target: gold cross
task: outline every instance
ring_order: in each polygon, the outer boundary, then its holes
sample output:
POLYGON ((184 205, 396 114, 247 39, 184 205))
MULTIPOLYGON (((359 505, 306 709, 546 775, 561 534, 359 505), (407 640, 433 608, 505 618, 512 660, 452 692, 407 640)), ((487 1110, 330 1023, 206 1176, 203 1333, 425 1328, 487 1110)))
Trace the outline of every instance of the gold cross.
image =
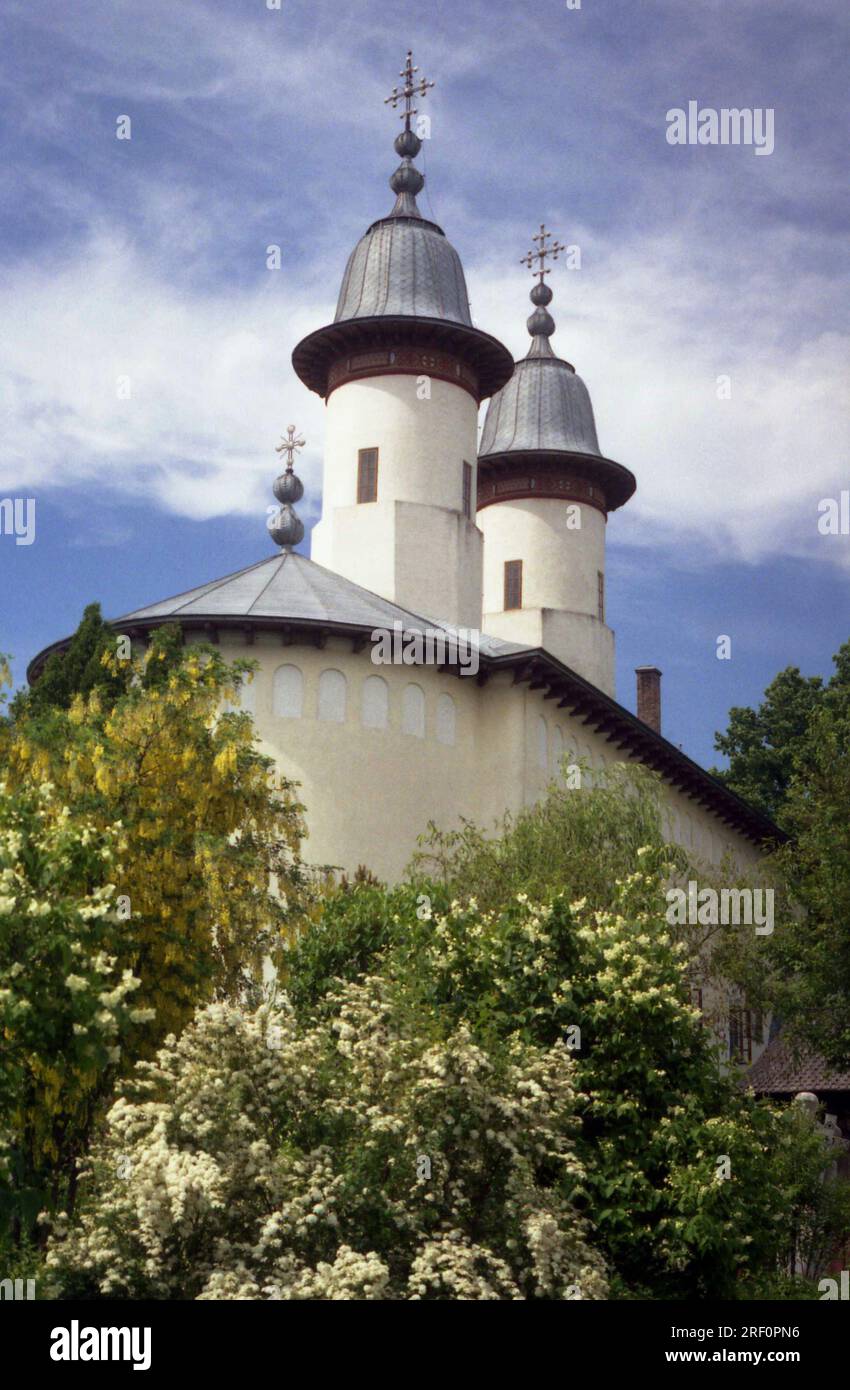
POLYGON ((292 471, 295 451, 301 449, 307 442, 299 435, 296 439, 296 429, 295 425, 288 425, 286 437, 281 436, 281 442, 276 448, 275 452, 286 453, 286 463, 287 471, 292 471))
POLYGON ((540 245, 537 250, 529 250, 526 256, 522 257, 520 263, 528 266, 532 273, 538 276, 542 285, 543 277, 551 271, 545 266, 545 259, 549 256, 556 260, 560 252, 567 248, 556 240, 550 247, 545 244, 552 234, 546 230, 544 224, 541 224, 539 233, 533 236, 532 240, 540 245), (535 266, 535 260, 539 261, 539 265, 535 266))
POLYGON ((417 95, 425 97, 429 89, 434 87, 435 83, 422 77, 416 80, 415 75, 419 70, 418 66, 413 65, 411 49, 407 54, 405 67, 399 74, 404 80, 404 86, 400 89, 396 85, 391 95, 385 99, 384 104, 391 104, 394 110, 397 106, 398 102, 403 100, 405 104, 404 110, 399 118, 405 120, 405 129, 409 131, 411 117, 417 114, 417 110, 412 104, 413 97, 417 95))

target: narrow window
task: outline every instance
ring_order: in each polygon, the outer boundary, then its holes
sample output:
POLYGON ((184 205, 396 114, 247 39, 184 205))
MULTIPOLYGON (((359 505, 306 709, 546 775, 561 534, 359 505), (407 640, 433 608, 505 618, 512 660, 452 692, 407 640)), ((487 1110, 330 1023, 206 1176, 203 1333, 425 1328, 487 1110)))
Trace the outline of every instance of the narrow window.
POLYGON ((451 695, 443 693, 438 696, 436 719, 436 734, 439 742, 449 746, 454 745, 456 736, 456 710, 455 703, 451 695))
POLYGON ((465 461, 463 463, 463 489, 462 506, 463 514, 468 520, 472 520, 472 482, 473 472, 472 465, 465 461))
POLYGON ((538 757, 539 766, 542 771, 546 771, 548 764, 548 731, 546 722, 543 717, 539 717, 537 721, 538 757))
POLYGON ((512 560, 504 563, 504 610, 522 608, 522 560, 512 560))
POLYGON ((599 620, 604 622, 605 618, 605 588, 604 573, 598 570, 597 575, 597 590, 598 616, 599 620))
POLYGON ((425 700, 424 693, 419 685, 411 684, 405 688, 403 697, 402 732, 419 738, 424 738, 425 732, 425 700))
POLYGON ((729 1028, 729 1055, 731 1061, 740 1063, 751 1062, 752 1058, 752 1030, 749 1011, 740 1007, 730 1009, 729 1028))
POLYGON ((359 449, 358 456, 357 503, 375 502, 377 498, 378 454, 378 448, 359 449))

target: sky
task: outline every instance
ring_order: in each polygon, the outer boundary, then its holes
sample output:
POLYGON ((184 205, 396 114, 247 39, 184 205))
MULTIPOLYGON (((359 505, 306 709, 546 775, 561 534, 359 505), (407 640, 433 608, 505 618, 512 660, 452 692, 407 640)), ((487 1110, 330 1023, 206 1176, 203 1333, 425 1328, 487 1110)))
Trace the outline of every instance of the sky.
POLYGON ((298 466, 308 492, 299 510, 309 530, 320 514, 324 404, 295 378, 289 355, 300 337, 331 320, 347 256, 368 225, 390 210, 398 117, 385 104, 408 49, 435 86, 421 107, 432 123, 418 163, 427 177, 419 208, 442 226, 464 263, 474 321, 523 356, 531 279, 520 261, 541 221, 580 253, 581 269, 553 266, 554 349, 573 364, 590 388, 602 450, 637 475, 636 496, 608 522, 608 619, 617 633, 618 699, 634 708, 634 666, 653 662, 663 669, 663 732, 706 766, 731 706, 756 704, 775 673, 789 665, 828 676, 833 652, 850 637, 850 535, 821 535, 819 507, 848 489, 847 123, 845 97, 850 8, 839 0, 580 0, 396 3, 372 0, 160 0, 4 0, 0 23, 0 499, 35 500, 34 543, 0 533, 0 650, 11 654, 17 682, 38 650, 74 630, 85 604, 97 599, 112 617, 247 565, 270 552, 264 525, 280 460, 273 448, 291 421, 308 439, 298 466), (667 111, 711 107, 773 111, 774 150, 760 155, 752 145, 670 144, 667 111), (731 638, 731 660, 718 660, 718 637, 731 638), (280 270, 268 269, 268 246, 280 246, 280 270))

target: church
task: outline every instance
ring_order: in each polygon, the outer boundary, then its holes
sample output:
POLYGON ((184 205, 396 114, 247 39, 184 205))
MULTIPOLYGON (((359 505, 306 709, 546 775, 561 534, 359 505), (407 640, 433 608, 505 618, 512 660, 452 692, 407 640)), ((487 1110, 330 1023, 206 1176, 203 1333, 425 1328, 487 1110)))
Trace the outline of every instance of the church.
MULTIPOLYGON (((294 508, 304 493, 293 464, 302 441, 292 426, 280 448, 287 465, 273 487, 279 504, 268 524, 273 551, 246 568, 110 620, 136 646, 165 622, 179 623, 186 642, 216 643, 228 659, 251 658, 259 667, 240 700, 253 717, 261 746, 299 786, 307 821, 306 861, 351 872, 363 865, 388 882, 400 878, 429 820, 448 830, 466 817, 484 828, 540 798, 551 781, 575 771, 586 783, 610 762, 634 760, 654 769, 664 781, 669 835, 709 866, 729 855, 745 869, 778 833, 770 822, 663 737, 659 670, 649 665, 637 671, 637 715, 615 699, 614 636, 606 616, 605 557, 607 525, 637 488, 633 473, 601 452, 589 391, 572 364, 557 353, 548 263, 565 250, 542 225, 524 262, 534 273, 527 354, 516 363, 498 340, 472 323, 462 261, 441 227, 421 215, 415 101, 430 88, 409 57, 389 101, 402 111, 391 210, 372 223, 352 251, 342 277, 335 317, 295 345, 292 360, 301 383, 324 399, 326 412, 322 514, 312 533, 311 559, 296 550, 305 532, 294 508), (488 402, 479 444, 479 407, 488 402)), ((65 638, 35 657, 28 673, 31 682, 65 638)))

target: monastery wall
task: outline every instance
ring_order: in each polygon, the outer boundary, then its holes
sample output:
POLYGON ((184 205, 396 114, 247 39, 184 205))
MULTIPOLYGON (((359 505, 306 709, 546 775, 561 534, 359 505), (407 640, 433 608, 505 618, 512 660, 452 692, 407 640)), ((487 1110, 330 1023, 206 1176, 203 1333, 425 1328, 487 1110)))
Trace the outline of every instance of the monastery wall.
MULTIPOLYGON (((351 874, 360 863, 390 881, 400 878, 429 819, 448 830, 466 816, 488 830, 507 809, 516 811, 538 799, 558 772, 563 753, 595 770, 622 758, 615 746, 524 684, 514 686, 512 673, 499 673, 481 687, 473 677, 457 677, 431 666, 375 665, 368 648, 354 653, 349 640, 331 637, 324 648, 297 644, 285 648, 274 634, 259 632, 252 647, 222 635, 221 652, 228 661, 240 657, 258 661, 259 669, 243 695, 243 706, 252 712, 263 751, 277 760, 284 774, 300 783, 310 836, 303 849, 309 864, 338 866, 351 874)), ((758 848, 675 788, 665 786, 669 836, 707 864, 719 865, 727 852, 743 867, 758 862, 758 848)))

